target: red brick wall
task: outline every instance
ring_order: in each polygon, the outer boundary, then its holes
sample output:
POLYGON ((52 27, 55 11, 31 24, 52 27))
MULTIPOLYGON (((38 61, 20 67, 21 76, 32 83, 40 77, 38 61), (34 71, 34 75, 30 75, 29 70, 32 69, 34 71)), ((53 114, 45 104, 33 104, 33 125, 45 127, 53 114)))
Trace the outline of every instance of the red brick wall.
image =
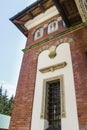
MULTIPOLYGON (((35 59, 35 56, 38 50, 39 49, 43 46, 47 45, 48 44, 53 44, 55 40, 54 39, 54 41, 49 42, 44 44, 25 52, 24 55, 20 72, 18 83, 17 91, 15 99, 14 107, 13 111, 9 130, 30 130, 31 125, 31 121, 32 111, 33 101, 35 85, 36 74, 37 64, 37 59, 35 59)), ((71 51, 73 66, 74 75, 76 94, 77 104, 78 114, 80 129, 80 130, 84 130, 87 129, 87 59, 85 56, 85 50, 87 47, 87 27, 84 27, 84 28, 71 33, 72 34, 67 34, 64 36, 63 37, 72 37, 74 39, 75 43, 75 45, 71 46, 71 51)), ((33 41, 33 35, 34 34, 30 35, 33 30, 33 28, 29 33, 29 37, 27 41, 26 46, 28 46, 36 43, 38 41, 33 41)), ((66 28, 62 28, 62 25, 60 21, 60 31, 61 31, 66 28)), ((48 37, 49 35, 46 34, 46 30, 45 28, 44 38, 48 37)), ((51 35, 55 34, 53 33, 54 34, 49 34, 51 35)), ((59 40, 61 37, 60 38, 56 40, 59 40)), ((42 40, 43 38, 39 39, 42 40)), ((57 33, 56 31, 55 33, 57 33)))
POLYGON ((17 91, 15 99, 14 107, 12 115, 11 123, 10 128, 12 130, 29 130, 30 125, 31 121, 32 108, 33 102, 34 88, 35 84, 36 68, 36 60, 33 60, 34 51, 33 53, 33 51, 29 51, 31 52, 25 53, 23 60, 21 69, 19 78, 17 91))
POLYGON ((66 30, 66 27, 63 27, 62 21, 59 21, 58 24, 58 30, 52 33, 48 34, 47 33, 47 27, 50 22, 50 20, 51 22, 53 18, 55 20, 60 16, 58 15, 54 17, 53 17, 46 21, 42 23, 41 24, 41 25, 36 26, 33 28, 29 30, 28 38, 27 42, 26 47, 34 44, 40 41, 49 37, 49 36, 53 36, 52 35, 60 32, 66 30), (34 35, 35 29, 38 29, 38 27, 42 27, 43 25, 44 29, 44 36, 43 37, 39 39, 34 41, 34 35))
POLYGON ((85 53, 87 46, 87 27, 84 27, 86 28, 80 30, 73 33, 73 39, 74 39, 76 44, 74 48, 72 50, 71 48, 72 56, 73 67, 74 73, 75 84, 76 92, 77 106, 78 110, 78 114, 79 120, 80 130, 87 130, 87 59, 85 55, 85 53))

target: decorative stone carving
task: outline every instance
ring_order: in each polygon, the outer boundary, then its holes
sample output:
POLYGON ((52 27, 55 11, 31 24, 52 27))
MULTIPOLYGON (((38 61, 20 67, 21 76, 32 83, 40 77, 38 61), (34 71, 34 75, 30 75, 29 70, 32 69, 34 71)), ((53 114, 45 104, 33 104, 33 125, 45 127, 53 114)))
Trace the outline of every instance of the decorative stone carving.
POLYGON ((56 46, 51 46, 49 49, 49 53, 50 51, 49 56, 50 58, 54 58, 56 55, 56 46))
POLYGON ((77 7, 83 22, 87 22, 87 1, 85 0, 75 0, 77 7))
POLYGON ((74 45, 75 43, 73 39, 71 38, 66 38, 68 37, 60 39, 55 43, 56 46, 60 46, 58 45, 65 43, 69 43, 70 45, 74 45))
POLYGON ((55 45, 50 46, 52 45, 47 45, 40 48, 36 54, 36 57, 38 57, 41 52, 45 50, 49 50, 49 56, 50 58, 54 58, 56 55, 56 48, 61 44, 65 43, 69 43, 71 45, 75 45, 75 43, 73 39, 72 38, 64 37, 66 38, 62 38, 57 41, 54 43, 53 44, 55 45))
POLYGON ((65 61, 64 62, 56 64, 52 66, 46 67, 38 70, 42 73, 50 72, 51 71, 52 72, 58 69, 64 68, 67 64, 65 61))

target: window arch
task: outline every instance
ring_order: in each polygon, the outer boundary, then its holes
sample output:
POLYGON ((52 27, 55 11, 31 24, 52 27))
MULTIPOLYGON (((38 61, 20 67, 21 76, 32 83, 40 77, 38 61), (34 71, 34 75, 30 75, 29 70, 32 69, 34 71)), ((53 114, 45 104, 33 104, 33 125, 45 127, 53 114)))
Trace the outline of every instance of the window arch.
POLYGON ((34 40, 36 40, 42 37, 43 35, 43 27, 41 27, 37 29, 34 34, 34 40))
POLYGON ((52 21, 48 24, 48 34, 57 30, 58 30, 58 21, 56 20, 52 21))

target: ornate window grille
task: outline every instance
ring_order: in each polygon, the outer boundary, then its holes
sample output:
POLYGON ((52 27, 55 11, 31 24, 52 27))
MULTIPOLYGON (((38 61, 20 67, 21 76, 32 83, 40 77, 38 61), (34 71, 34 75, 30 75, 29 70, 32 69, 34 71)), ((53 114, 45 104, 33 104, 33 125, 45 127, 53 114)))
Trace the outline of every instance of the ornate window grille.
MULTIPOLYGON (((66 116, 66 111, 65 107, 66 109, 65 104, 65 93, 64 86, 63 75, 61 75, 56 77, 55 77, 44 80, 43 85, 43 89, 42 100, 41 111, 40 118, 42 118, 46 120, 48 120, 49 116, 48 118, 48 106, 50 101, 51 103, 51 100, 47 100, 51 97, 50 96, 49 94, 52 88, 51 85, 52 87, 55 83, 55 88, 54 86, 55 90, 54 91, 56 91, 56 88, 58 90, 59 88, 59 91, 57 91, 58 96, 58 98, 57 96, 58 100, 60 100, 59 104, 61 112, 58 116, 57 114, 58 117, 56 118, 62 119, 60 118, 65 118, 66 116), (61 96, 59 98, 58 94, 59 95, 61 96), (52 82, 52 86, 51 84, 52 82), (57 88, 58 87, 58 89, 57 88)), ((50 121, 48 121, 49 123, 49 127, 50 125, 50 121)), ((53 90, 51 91, 54 93, 53 90)))
POLYGON ((47 82, 46 93, 47 96, 45 108, 48 122, 49 126, 47 129, 48 130, 48 129, 51 130, 61 130, 61 103, 60 88, 60 82, 58 79, 57 81, 49 82, 47 82))

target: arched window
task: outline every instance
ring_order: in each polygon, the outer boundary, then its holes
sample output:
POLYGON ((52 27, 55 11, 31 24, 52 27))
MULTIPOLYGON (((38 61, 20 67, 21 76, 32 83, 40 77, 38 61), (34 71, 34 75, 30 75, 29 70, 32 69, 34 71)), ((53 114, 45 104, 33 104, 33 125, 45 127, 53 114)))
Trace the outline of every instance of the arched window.
POLYGON ((34 40, 36 40, 42 37, 43 35, 43 27, 41 27, 37 29, 34 34, 34 40))
POLYGON ((48 25, 48 34, 57 30, 58 30, 58 21, 57 20, 50 22, 48 25))

